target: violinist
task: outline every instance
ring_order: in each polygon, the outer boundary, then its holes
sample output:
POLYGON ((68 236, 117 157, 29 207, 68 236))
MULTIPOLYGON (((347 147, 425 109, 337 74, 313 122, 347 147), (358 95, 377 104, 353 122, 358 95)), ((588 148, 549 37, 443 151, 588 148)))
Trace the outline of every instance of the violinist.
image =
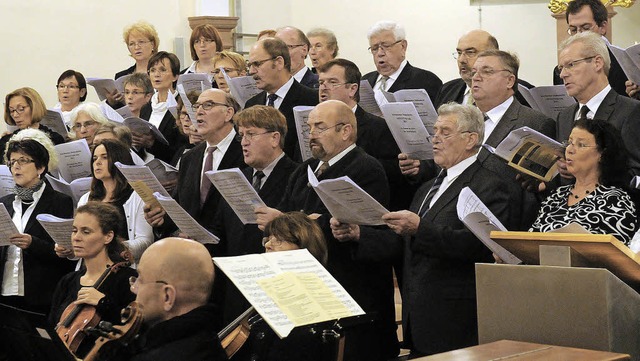
MULTIPOLYGON (((54 295, 49 319, 51 324, 56 326, 59 336, 61 327, 74 328, 65 322, 84 322, 79 315, 78 320, 69 320, 67 316, 70 312, 74 312, 78 306, 88 310, 80 314, 90 314, 93 308, 100 319, 115 324, 120 324, 120 311, 136 298, 130 289, 129 278, 137 275, 134 270, 125 265, 133 260, 128 259, 128 251, 120 238, 116 236, 124 223, 118 209, 113 205, 101 202, 89 202, 77 209, 74 219, 71 239, 75 256, 83 260, 83 267, 79 270, 68 274, 62 278, 58 284, 54 295), (110 267, 125 261, 124 267, 110 267)), ((83 345, 76 355, 82 354, 88 346, 83 345)))
POLYGON ((73 261, 57 258, 53 248, 54 242, 36 219, 37 215, 45 213, 64 218, 70 218, 73 213, 73 205, 70 197, 55 191, 45 180, 45 175, 49 169, 56 167, 57 159, 53 144, 46 134, 36 129, 26 129, 11 138, 8 142, 5 161, 10 168, 15 184, 14 193, 1 198, 0 202, 4 205, 19 232, 8 239, 11 245, 0 247, 0 302, 20 308, 42 313, 48 313, 56 283, 66 274, 73 270, 73 261))
POLYGON ((131 289, 136 295, 136 301, 142 309, 144 323, 142 332, 134 349, 132 361, 206 360, 210 361, 227 360, 216 332, 221 328, 212 321, 217 318, 214 306, 208 303, 214 278, 214 269, 213 262, 206 248, 197 242, 180 238, 166 238, 151 245, 143 254, 137 268, 139 275, 136 279, 132 279, 131 289))

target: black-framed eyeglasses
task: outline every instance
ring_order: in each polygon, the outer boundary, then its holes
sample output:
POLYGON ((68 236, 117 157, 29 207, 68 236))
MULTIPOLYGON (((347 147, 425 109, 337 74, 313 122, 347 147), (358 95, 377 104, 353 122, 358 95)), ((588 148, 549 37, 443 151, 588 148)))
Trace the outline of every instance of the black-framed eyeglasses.
MULTIPOLYGON (((138 281, 138 277, 134 276, 130 276, 128 282, 129 280, 130 288, 134 290, 138 288, 137 286, 142 283, 138 281)), ((155 280, 157 281, 143 283, 146 284, 150 283, 159 284, 168 285, 168 282, 160 280, 155 280)))
POLYGON ((309 134, 314 136, 318 136, 333 128, 337 128, 338 132, 340 129, 336 127, 338 127, 346 125, 345 123, 338 123, 334 125, 329 127, 323 128, 316 128, 312 130, 310 130, 309 134))
POLYGON ((142 41, 133 42, 129 42, 128 45, 129 48, 141 47, 149 43, 151 43, 151 41, 144 41, 140 40, 142 41))
POLYGON ((252 141, 255 137, 266 134, 270 133, 274 133, 276 131, 266 131, 262 133, 243 133, 245 134, 238 133, 235 138, 238 142, 242 142, 243 139, 248 139, 246 140, 252 141))
POLYGON ((248 68, 255 67, 253 68, 258 68, 268 61, 271 61, 277 59, 277 57, 272 57, 272 58, 256 61, 246 63, 248 68))
POLYGON ((16 164, 20 166, 21 167, 26 165, 27 164, 36 162, 32 159, 22 158, 17 158, 19 159, 9 160, 9 167, 14 167, 16 164))
POLYGON ((21 114, 25 112, 25 110, 30 106, 26 105, 28 106, 19 106, 14 109, 9 108, 9 113, 11 116, 14 112, 17 114, 21 114))
POLYGON ((65 90, 63 89, 75 90, 81 88, 77 85, 71 84, 59 84, 55 86, 59 90, 65 90))
POLYGON ((213 101, 206 101, 202 103, 195 103, 192 105, 192 109, 195 113, 201 107, 205 110, 209 110, 216 106, 220 106, 229 107, 227 104, 215 102, 213 101))
POLYGON ((563 65, 558 65, 557 69, 556 70, 557 75, 560 75, 563 70, 572 71, 574 67, 578 64, 582 62, 588 62, 592 59, 596 57, 595 55, 593 56, 587 57, 571 61, 563 65))
POLYGON ((293 45, 288 45, 286 46, 290 49, 288 50, 292 50, 298 47, 301 47, 307 44, 291 44, 293 45))
POLYGON ((400 39, 391 44, 386 44, 382 43, 378 44, 374 44, 367 49, 374 55, 381 49, 386 53, 390 48, 403 41, 403 39, 400 39))
POLYGON ((477 73, 478 74, 479 74, 481 78, 490 77, 499 72, 506 72, 513 73, 509 70, 507 69, 498 69, 486 68, 482 68, 471 72, 471 77, 475 77, 477 73))

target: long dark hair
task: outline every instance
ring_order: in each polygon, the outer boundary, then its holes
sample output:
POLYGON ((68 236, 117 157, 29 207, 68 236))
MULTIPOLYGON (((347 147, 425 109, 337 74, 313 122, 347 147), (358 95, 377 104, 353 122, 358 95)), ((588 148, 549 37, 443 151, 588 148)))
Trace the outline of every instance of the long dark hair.
POLYGON ((120 212, 115 206, 107 203, 91 201, 87 203, 76 210, 76 215, 80 213, 88 214, 96 218, 103 234, 113 231, 114 237, 112 241, 106 245, 107 254, 112 261, 117 262, 127 261, 134 262, 133 257, 124 243, 123 239, 120 235, 125 224, 120 212))
MULTIPOLYGON (((94 147, 92 151, 92 159, 96 148, 100 146, 104 146, 107 152, 108 170, 111 176, 116 181, 113 203, 121 206, 130 196, 133 190, 128 183, 125 178, 115 165, 116 161, 126 165, 135 165, 130 153, 121 142, 112 140, 103 140, 100 144, 94 147)), ((106 195, 106 190, 102 181, 95 177, 92 160, 91 173, 93 177, 89 197, 89 201, 102 201, 106 195)))

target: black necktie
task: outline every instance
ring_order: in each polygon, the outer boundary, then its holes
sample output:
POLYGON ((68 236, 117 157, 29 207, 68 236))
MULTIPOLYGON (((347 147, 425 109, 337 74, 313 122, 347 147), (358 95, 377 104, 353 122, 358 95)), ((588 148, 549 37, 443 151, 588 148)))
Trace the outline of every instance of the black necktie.
POLYGON ((430 207, 431 201, 437 192, 441 185, 447 173, 446 169, 442 169, 436 178, 425 198, 418 213, 421 218, 425 216, 430 207))
POLYGON ((265 175, 262 171, 256 171, 253 176, 253 180, 252 185, 256 192, 259 192, 261 188, 261 182, 265 175))
POLYGON ((579 113, 579 120, 585 120, 587 119, 587 115, 590 110, 586 105, 584 105, 580 108, 579 113))
POLYGON ((278 95, 274 93, 275 94, 272 94, 268 95, 268 103, 267 105, 271 107, 275 107, 275 101, 278 97, 278 95))
POLYGON ((487 121, 492 119, 485 113, 483 113, 484 117, 484 121, 486 122, 487 121))

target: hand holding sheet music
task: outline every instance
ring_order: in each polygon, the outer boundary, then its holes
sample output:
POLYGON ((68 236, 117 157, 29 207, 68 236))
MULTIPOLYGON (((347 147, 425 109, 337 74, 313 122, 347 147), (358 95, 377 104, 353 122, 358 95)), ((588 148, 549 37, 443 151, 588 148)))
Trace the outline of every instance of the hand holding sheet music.
POLYGON ((180 230, 183 233, 187 234, 192 239, 204 244, 217 244, 220 239, 211 233, 202 226, 185 211, 173 198, 164 196, 159 193, 154 193, 154 196, 171 219, 180 230))
POLYGON ((433 145, 428 141, 429 134, 418 113, 413 103, 409 102, 398 102, 381 105, 381 109, 384 114, 384 118, 395 140, 402 153, 406 154, 412 159, 424 160, 433 159, 433 145))
POLYGON ((257 224, 257 218, 254 209, 257 207, 267 207, 255 190, 238 168, 218 170, 205 172, 205 175, 210 179, 212 183, 231 207, 243 224, 257 224))

